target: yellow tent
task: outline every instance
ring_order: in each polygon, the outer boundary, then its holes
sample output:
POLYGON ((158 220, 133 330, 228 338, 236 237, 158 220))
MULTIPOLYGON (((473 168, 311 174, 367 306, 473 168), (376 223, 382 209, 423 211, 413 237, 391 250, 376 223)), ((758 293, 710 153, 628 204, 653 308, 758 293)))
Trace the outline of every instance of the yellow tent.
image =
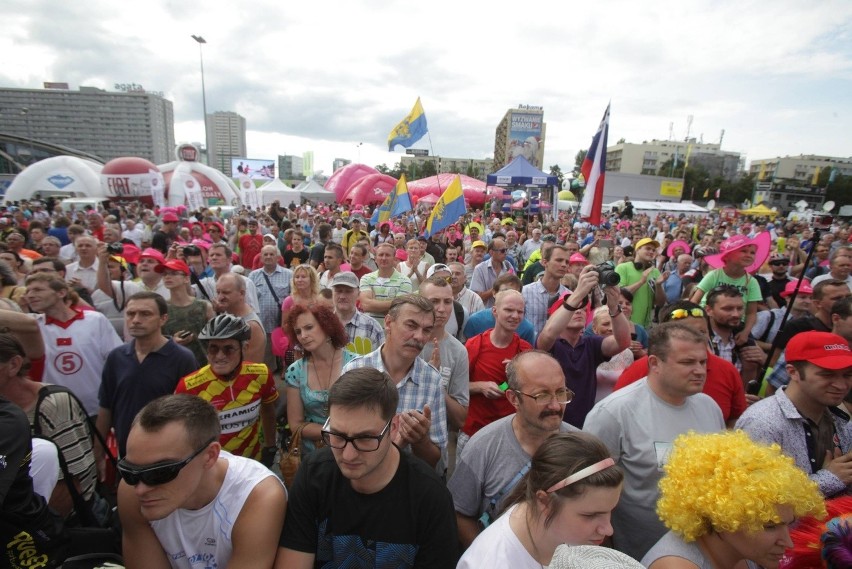
POLYGON ((742 215, 757 217, 768 217, 773 219, 777 216, 777 212, 772 210, 762 203, 761 203, 748 209, 738 211, 742 215))

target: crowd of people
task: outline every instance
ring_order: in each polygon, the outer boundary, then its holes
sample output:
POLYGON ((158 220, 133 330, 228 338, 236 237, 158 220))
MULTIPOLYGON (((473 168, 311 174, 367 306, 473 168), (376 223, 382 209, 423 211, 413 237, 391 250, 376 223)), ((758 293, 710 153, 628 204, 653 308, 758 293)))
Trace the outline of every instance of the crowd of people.
POLYGON ((639 214, 628 207, 593 227, 572 213, 513 217, 496 206, 472 211, 435 235, 424 237, 426 210, 371 224, 369 208, 307 203, 238 210, 228 218, 214 207, 196 212, 132 202, 101 210, 64 211, 59 204, 32 201, 0 210, 0 530, 13 568, 43 554, 47 568, 73 555, 94 551, 121 554, 127 567, 577 567, 595 567, 600 559, 619 567, 686 568, 780 567, 790 558, 790 527, 799 516, 825 516, 824 501, 852 491, 852 275, 852 242, 845 222, 820 229, 796 222, 639 214), (286 489, 276 459, 295 452, 302 464, 286 489), (120 519, 120 544, 104 537, 116 523, 120 519))

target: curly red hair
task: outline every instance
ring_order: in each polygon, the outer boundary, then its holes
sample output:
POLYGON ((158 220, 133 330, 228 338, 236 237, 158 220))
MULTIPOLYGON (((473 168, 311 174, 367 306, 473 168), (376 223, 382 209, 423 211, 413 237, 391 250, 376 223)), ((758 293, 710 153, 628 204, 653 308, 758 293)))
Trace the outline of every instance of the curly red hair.
POLYGON ((294 342, 295 340, 293 331, 295 327, 296 320, 301 314, 310 313, 314 316, 323 332, 328 336, 335 348, 342 348, 349 343, 349 338, 341 321, 331 308, 325 304, 319 303, 313 303, 308 305, 294 304, 288 315, 285 330, 294 342))

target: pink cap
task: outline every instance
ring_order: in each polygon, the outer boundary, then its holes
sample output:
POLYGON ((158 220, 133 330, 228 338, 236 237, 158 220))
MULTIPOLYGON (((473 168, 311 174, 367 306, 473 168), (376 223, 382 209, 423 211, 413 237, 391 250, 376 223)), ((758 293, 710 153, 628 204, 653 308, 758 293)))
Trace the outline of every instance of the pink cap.
POLYGON ((163 254, 158 250, 149 247, 142 251, 141 256, 140 254, 140 259, 145 257, 152 258, 156 260, 161 264, 165 263, 165 258, 163 254))
POLYGON ((589 263, 588 259, 580 253, 575 253, 570 256, 569 260, 569 264, 573 264, 578 263, 588 265, 589 263))
POLYGON ((179 221, 179 217, 173 212, 167 212, 163 214, 162 218, 161 218, 163 222, 177 222, 179 221))
MULTIPOLYGON (((779 295, 783 297, 788 297, 792 295, 796 288, 798 283, 798 279, 790 279, 785 286, 784 290, 779 295)), ((807 282, 803 282, 799 288, 799 295, 813 295, 813 289, 811 285, 807 282)))

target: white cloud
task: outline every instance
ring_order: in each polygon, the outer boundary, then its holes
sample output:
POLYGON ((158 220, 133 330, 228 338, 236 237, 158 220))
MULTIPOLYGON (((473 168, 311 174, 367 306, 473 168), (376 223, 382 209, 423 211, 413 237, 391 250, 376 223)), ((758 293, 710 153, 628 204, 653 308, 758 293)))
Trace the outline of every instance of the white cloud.
POLYGON ((174 100, 178 140, 203 139, 198 46, 189 35, 200 34, 209 42, 203 47, 208 110, 234 110, 247 118, 249 155, 263 157, 314 150, 316 167, 328 172, 335 157, 392 165, 402 152, 386 152, 386 135, 421 96, 428 119, 434 152, 449 156, 478 158, 492 155, 495 127, 507 109, 520 103, 544 106, 547 125, 545 164, 570 165, 577 150, 587 146, 608 101, 612 100, 611 142, 623 137, 633 142, 666 137, 672 121, 676 138, 685 136, 687 114, 695 116, 691 133, 714 141, 725 128, 724 146, 755 158, 804 152, 848 156, 852 121, 847 111, 852 83, 852 3, 841 0, 824 2, 770 1, 656 2, 606 1, 588 4, 496 0, 488 3, 439 0, 424 3, 360 0, 292 4, 270 1, 142 2, 11 0, 7 4, 0 85, 39 88, 44 80, 111 88, 114 83, 137 82, 174 100))

